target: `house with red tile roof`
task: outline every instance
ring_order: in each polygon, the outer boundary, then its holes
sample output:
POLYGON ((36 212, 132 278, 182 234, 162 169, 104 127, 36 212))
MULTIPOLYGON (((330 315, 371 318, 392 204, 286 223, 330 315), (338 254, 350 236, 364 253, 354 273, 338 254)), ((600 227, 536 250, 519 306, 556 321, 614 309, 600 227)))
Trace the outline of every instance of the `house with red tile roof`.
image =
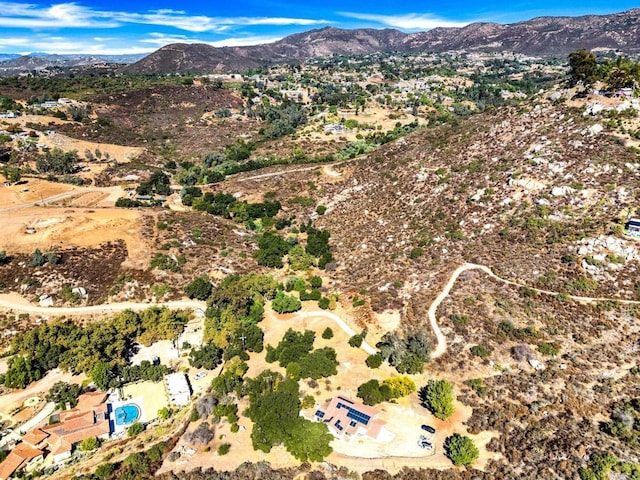
POLYGON ((337 396, 323 406, 317 409, 314 415, 316 420, 326 423, 332 433, 339 437, 343 436, 364 435, 376 440, 380 440, 388 438, 390 433, 385 428, 385 422, 377 417, 379 413, 376 409, 350 400, 344 397, 337 396))
POLYGON ((28 471, 32 469, 35 465, 43 459, 44 452, 23 442, 16 445, 2 463, 0 463, 0 480, 6 480, 12 476, 17 471, 24 468, 28 471))
POLYGON ((88 392, 79 397, 76 407, 61 412, 59 416, 59 422, 30 432, 34 439, 40 438, 41 432, 47 435, 46 442, 55 462, 59 462, 71 456, 73 449, 86 439, 93 437, 104 439, 108 438, 111 431, 106 400, 107 396, 106 392, 88 392))

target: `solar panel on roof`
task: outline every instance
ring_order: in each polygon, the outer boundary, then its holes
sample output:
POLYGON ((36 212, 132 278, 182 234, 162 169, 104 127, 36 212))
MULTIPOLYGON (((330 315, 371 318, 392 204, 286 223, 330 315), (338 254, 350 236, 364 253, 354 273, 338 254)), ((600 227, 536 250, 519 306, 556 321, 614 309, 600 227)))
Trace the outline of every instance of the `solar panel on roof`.
POLYGON ((352 419, 365 425, 366 426, 369 422, 371 418, 370 416, 358 411, 354 409, 349 409, 349 412, 347 413, 347 417, 352 419))
POLYGON ((317 417, 322 419, 324 416, 325 414, 326 413, 320 410, 318 410, 315 412, 315 416, 317 416, 317 417))

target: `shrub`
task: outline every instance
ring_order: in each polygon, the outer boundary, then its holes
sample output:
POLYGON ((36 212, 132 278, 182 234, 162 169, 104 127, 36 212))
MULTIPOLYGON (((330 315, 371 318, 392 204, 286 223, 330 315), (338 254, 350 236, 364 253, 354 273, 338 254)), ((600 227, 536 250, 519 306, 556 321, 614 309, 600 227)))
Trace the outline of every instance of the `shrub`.
POLYGON ((217 452, 218 455, 225 455, 230 451, 231 445, 228 443, 224 443, 218 447, 217 452))
POLYGON ((145 425, 139 422, 135 422, 127 429, 127 433, 129 437, 131 437, 137 435, 141 433, 145 430, 145 425))
POLYGON ((95 437, 89 437, 84 439, 81 443, 79 447, 81 451, 86 452, 94 450, 98 448, 99 446, 99 442, 97 438, 95 437))
POLYGON ((538 344, 538 351, 544 355, 553 356, 558 355, 560 348, 556 343, 545 342, 538 344))
POLYGON ((318 307, 324 310, 328 309, 330 305, 330 299, 326 297, 321 297, 318 301, 318 307))
POLYGON ((470 348, 470 352, 474 355, 484 359, 488 357, 491 353, 492 352, 492 348, 488 346, 484 345, 475 345, 470 348))
POLYGON ((322 334, 322 338, 327 340, 333 338, 334 335, 332 330, 330 327, 326 327, 322 334))
POLYGON ((205 300, 210 296, 213 288, 211 283, 207 275, 202 275, 194 280, 184 288, 185 293, 188 297, 192 299, 205 300))
POLYGON ((464 381, 464 384, 471 388, 477 395, 481 397, 485 395, 488 391, 488 387, 484 383, 482 378, 478 378, 474 379, 471 379, 464 381))
POLYGON ((319 205, 316 209, 316 213, 319 215, 324 215, 327 209, 327 207, 322 205, 319 205))
POLYGON ((382 356, 378 353, 369 356, 366 360, 366 364, 368 367, 373 369, 381 366, 383 360, 382 356))
POLYGON ((362 334, 354 334, 349 340, 349 345, 355 348, 359 348, 362 344, 364 340, 364 338, 362 334))
POLYGON ((470 466, 479 456, 479 451, 473 442, 470 438, 456 433, 449 437, 445 442, 445 452, 448 458, 450 458, 454 465, 459 466, 470 466))

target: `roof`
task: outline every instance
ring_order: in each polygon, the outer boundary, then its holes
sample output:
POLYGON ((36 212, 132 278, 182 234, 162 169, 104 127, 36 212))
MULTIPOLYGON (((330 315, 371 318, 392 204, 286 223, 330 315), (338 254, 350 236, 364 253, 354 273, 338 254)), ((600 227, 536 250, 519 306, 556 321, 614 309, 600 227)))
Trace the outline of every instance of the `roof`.
POLYGON ((39 428, 35 428, 23 436, 23 442, 27 443, 32 446, 36 446, 44 440, 49 437, 49 434, 45 432, 39 428))
POLYGON ((640 219, 636 218, 631 218, 628 222, 628 226, 640 227, 640 219))
POLYGON ((43 455, 43 452, 24 443, 20 443, 13 449, 2 463, 0 463, 0 479, 5 480, 11 476, 16 471, 30 461, 39 456, 43 455))
POLYGON ((344 433, 351 435, 359 433, 364 433, 372 438, 376 438, 384 426, 384 422, 375 418, 378 414, 378 410, 360 403, 357 403, 344 397, 339 396, 333 398, 330 402, 316 411, 315 416, 332 428, 332 430, 340 435, 344 433))
POLYGON ((105 392, 91 392, 81 395, 78 399, 78 405, 74 408, 60 413, 60 423, 47 426, 40 429, 49 436, 47 442, 53 455, 58 455, 72 450, 73 445, 87 438, 103 436, 110 433, 110 427, 106 402, 107 396, 105 392))
POLYGON ((177 406, 183 406, 189 403, 191 395, 191 391, 185 374, 180 372, 169 374, 164 376, 170 401, 177 406))

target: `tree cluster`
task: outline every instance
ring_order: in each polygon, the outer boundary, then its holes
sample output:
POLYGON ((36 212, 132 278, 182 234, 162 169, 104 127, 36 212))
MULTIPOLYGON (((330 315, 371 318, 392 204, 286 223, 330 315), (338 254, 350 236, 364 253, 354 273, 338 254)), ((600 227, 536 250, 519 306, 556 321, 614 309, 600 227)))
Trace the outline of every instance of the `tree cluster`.
POLYGON ((187 319, 182 313, 159 307, 153 307, 140 313, 127 310, 106 321, 91 323, 85 326, 79 326, 70 321, 57 321, 39 326, 16 337, 12 343, 11 352, 15 354, 9 361, 8 371, 0 380, 4 385, 21 388, 38 379, 49 370, 59 367, 66 371, 87 373, 102 388, 119 383, 117 379, 119 375, 129 375, 129 378, 144 378, 147 373, 155 378, 160 367, 148 365, 148 369, 141 366, 126 371, 128 360, 135 352, 136 343, 148 345, 156 341, 166 339, 175 339, 183 330, 187 319))
POLYGON ((74 151, 65 152, 58 147, 52 149, 45 152, 44 155, 39 156, 36 161, 36 167, 40 173, 70 174, 75 172, 77 167, 76 165, 79 159, 77 151, 73 150, 74 151))
POLYGON ((307 330, 303 333, 288 329, 283 338, 276 347, 267 346, 267 362, 279 362, 280 366, 286 368, 288 377, 297 380, 301 378, 307 378, 318 379, 337 374, 337 366, 336 353, 334 349, 327 347, 313 350, 315 335, 313 331, 307 330))
POLYGON ((406 396, 416 391, 416 385, 410 377, 404 376, 396 376, 385 379, 381 384, 378 380, 373 379, 360 385, 358 389, 357 397, 362 399, 365 405, 375 405, 382 402, 406 396))
POLYGON ((381 340, 376 346, 379 350, 380 354, 384 360, 388 361, 390 365, 394 366, 399 373, 406 373, 411 374, 422 373, 424 365, 429 359, 432 342, 423 329, 416 329, 402 334, 395 332, 390 332, 384 335, 381 340))
POLYGON ((310 461, 319 462, 332 452, 330 444, 333 438, 324 423, 313 422, 300 417, 299 387, 296 381, 289 379, 283 379, 279 374, 267 370, 254 379, 249 381, 248 389, 250 404, 244 414, 254 422, 251 436, 253 448, 269 453, 273 446, 282 445, 296 458, 302 462, 310 461))

